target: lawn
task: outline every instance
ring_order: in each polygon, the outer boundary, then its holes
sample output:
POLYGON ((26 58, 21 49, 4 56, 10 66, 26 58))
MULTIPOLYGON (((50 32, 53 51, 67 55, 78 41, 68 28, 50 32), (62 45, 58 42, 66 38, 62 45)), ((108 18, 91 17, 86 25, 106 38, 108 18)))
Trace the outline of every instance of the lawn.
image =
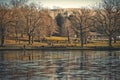
MULTIPOLYGON (((40 42, 36 41, 32 44, 28 44, 28 40, 27 42, 26 37, 24 41, 24 37, 22 41, 19 42, 21 43, 16 43, 16 41, 14 40, 8 40, 10 39, 5 40, 5 45, 8 46, 24 46, 22 45, 31 46, 47 46, 45 47, 53 46, 57 47, 61 46, 68 47, 79 47, 80 45, 79 39, 78 38, 76 43, 76 41, 71 41, 70 44, 67 40, 67 37, 57 37, 53 36, 51 37, 47 37, 45 38, 46 42, 42 41, 44 42, 40 42)), ((89 41, 89 43, 85 44, 84 43, 84 47, 102 47, 100 46, 104 47, 102 46, 106 47, 108 46, 108 45, 107 41, 100 40, 102 41, 98 40, 100 41, 95 40, 89 41)), ((118 41, 117 43, 113 43, 113 46, 116 47, 120 47, 120 42, 118 41)))

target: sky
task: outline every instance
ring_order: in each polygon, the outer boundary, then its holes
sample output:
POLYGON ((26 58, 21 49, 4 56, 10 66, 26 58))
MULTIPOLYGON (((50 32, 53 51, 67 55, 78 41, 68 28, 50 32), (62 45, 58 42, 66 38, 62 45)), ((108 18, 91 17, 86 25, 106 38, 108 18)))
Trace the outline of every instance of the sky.
MULTIPOLYGON (((99 0, 29 0, 28 4, 29 3, 31 3, 32 2, 38 5, 40 4, 44 7, 49 8, 53 8, 57 7, 62 8, 74 8, 87 7, 89 7, 87 8, 95 6, 101 1, 99 0)), ((0 2, 8 2, 9 4, 10 0, 0 0, 0 2)))

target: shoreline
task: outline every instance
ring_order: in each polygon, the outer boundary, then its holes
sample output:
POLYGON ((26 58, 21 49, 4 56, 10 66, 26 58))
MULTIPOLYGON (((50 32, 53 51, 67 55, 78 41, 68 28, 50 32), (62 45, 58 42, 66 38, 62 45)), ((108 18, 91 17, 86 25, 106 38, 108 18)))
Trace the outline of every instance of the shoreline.
POLYGON ((36 46, 32 46, 28 47, 30 46, 26 47, 20 47, 22 46, 18 47, 19 46, 15 47, 17 46, 9 46, 11 47, 6 46, 4 47, 0 47, 0 51, 7 51, 5 50, 9 51, 12 50, 10 51, 19 50, 96 50, 100 51, 98 50, 103 51, 110 50, 108 51, 113 50, 120 50, 120 48, 118 47, 113 47, 101 46, 97 47, 99 46, 95 47, 97 46, 93 47, 89 46, 90 47, 82 47, 84 48, 78 47, 42 47, 36 46))

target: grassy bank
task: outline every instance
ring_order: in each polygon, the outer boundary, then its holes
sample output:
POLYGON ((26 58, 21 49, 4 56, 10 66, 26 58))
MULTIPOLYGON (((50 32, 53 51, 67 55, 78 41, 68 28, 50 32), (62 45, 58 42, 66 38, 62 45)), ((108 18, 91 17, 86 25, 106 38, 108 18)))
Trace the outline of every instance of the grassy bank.
POLYGON ((16 41, 14 40, 5 40, 5 44, 4 47, 0 47, 0 50, 119 50, 120 48, 120 42, 118 41, 117 43, 113 43, 113 45, 112 43, 113 47, 108 47, 108 45, 107 41, 101 41, 93 40, 86 44, 85 43, 83 48, 80 47, 80 43, 78 42, 73 42, 69 43, 65 41, 68 40, 64 37, 47 37, 45 42, 38 42, 36 41, 32 44, 28 44, 28 41, 22 40, 24 41, 20 41, 20 43, 16 43, 16 41))
POLYGON ((101 45, 96 44, 96 46, 94 42, 94 45, 89 44, 85 45, 82 49, 79 45, 75 46, 77 45, 69 45, 65 44, 67 45, 66 47, 64 43, 64 45, 60 44, 56 46, 56 45, 51 46, 47 46, 46 44, 42 45, 44 44, 40 45, 21 45, 23 44, 19 45, 5 45, 4 47, 0 47, 0 50, 120 50, 120 47, 117 45, 112 46, 114 47, 108 47, 107 45, 103 45, 99 44, 101 45))
POLYGON ((31 46, 33 47, 24 47, 26 48, 22 47, 3 47, 5 48, 1 47, 3 48, 0 47, 0 51, 13 50, 120 50, 120 48, 116 47, 111 47, 113 48, 107 47, 82 47, 84 48, 76 47, 37 47, 31 46))

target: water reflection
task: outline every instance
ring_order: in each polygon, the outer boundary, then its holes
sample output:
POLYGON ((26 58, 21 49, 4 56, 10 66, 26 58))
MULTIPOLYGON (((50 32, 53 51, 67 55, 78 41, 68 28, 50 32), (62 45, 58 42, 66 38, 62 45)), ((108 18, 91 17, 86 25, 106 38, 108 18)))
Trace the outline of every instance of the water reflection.
POLYGON ((0 80, 120 80, 120 57, 120 51, 0 51, 0 80))

